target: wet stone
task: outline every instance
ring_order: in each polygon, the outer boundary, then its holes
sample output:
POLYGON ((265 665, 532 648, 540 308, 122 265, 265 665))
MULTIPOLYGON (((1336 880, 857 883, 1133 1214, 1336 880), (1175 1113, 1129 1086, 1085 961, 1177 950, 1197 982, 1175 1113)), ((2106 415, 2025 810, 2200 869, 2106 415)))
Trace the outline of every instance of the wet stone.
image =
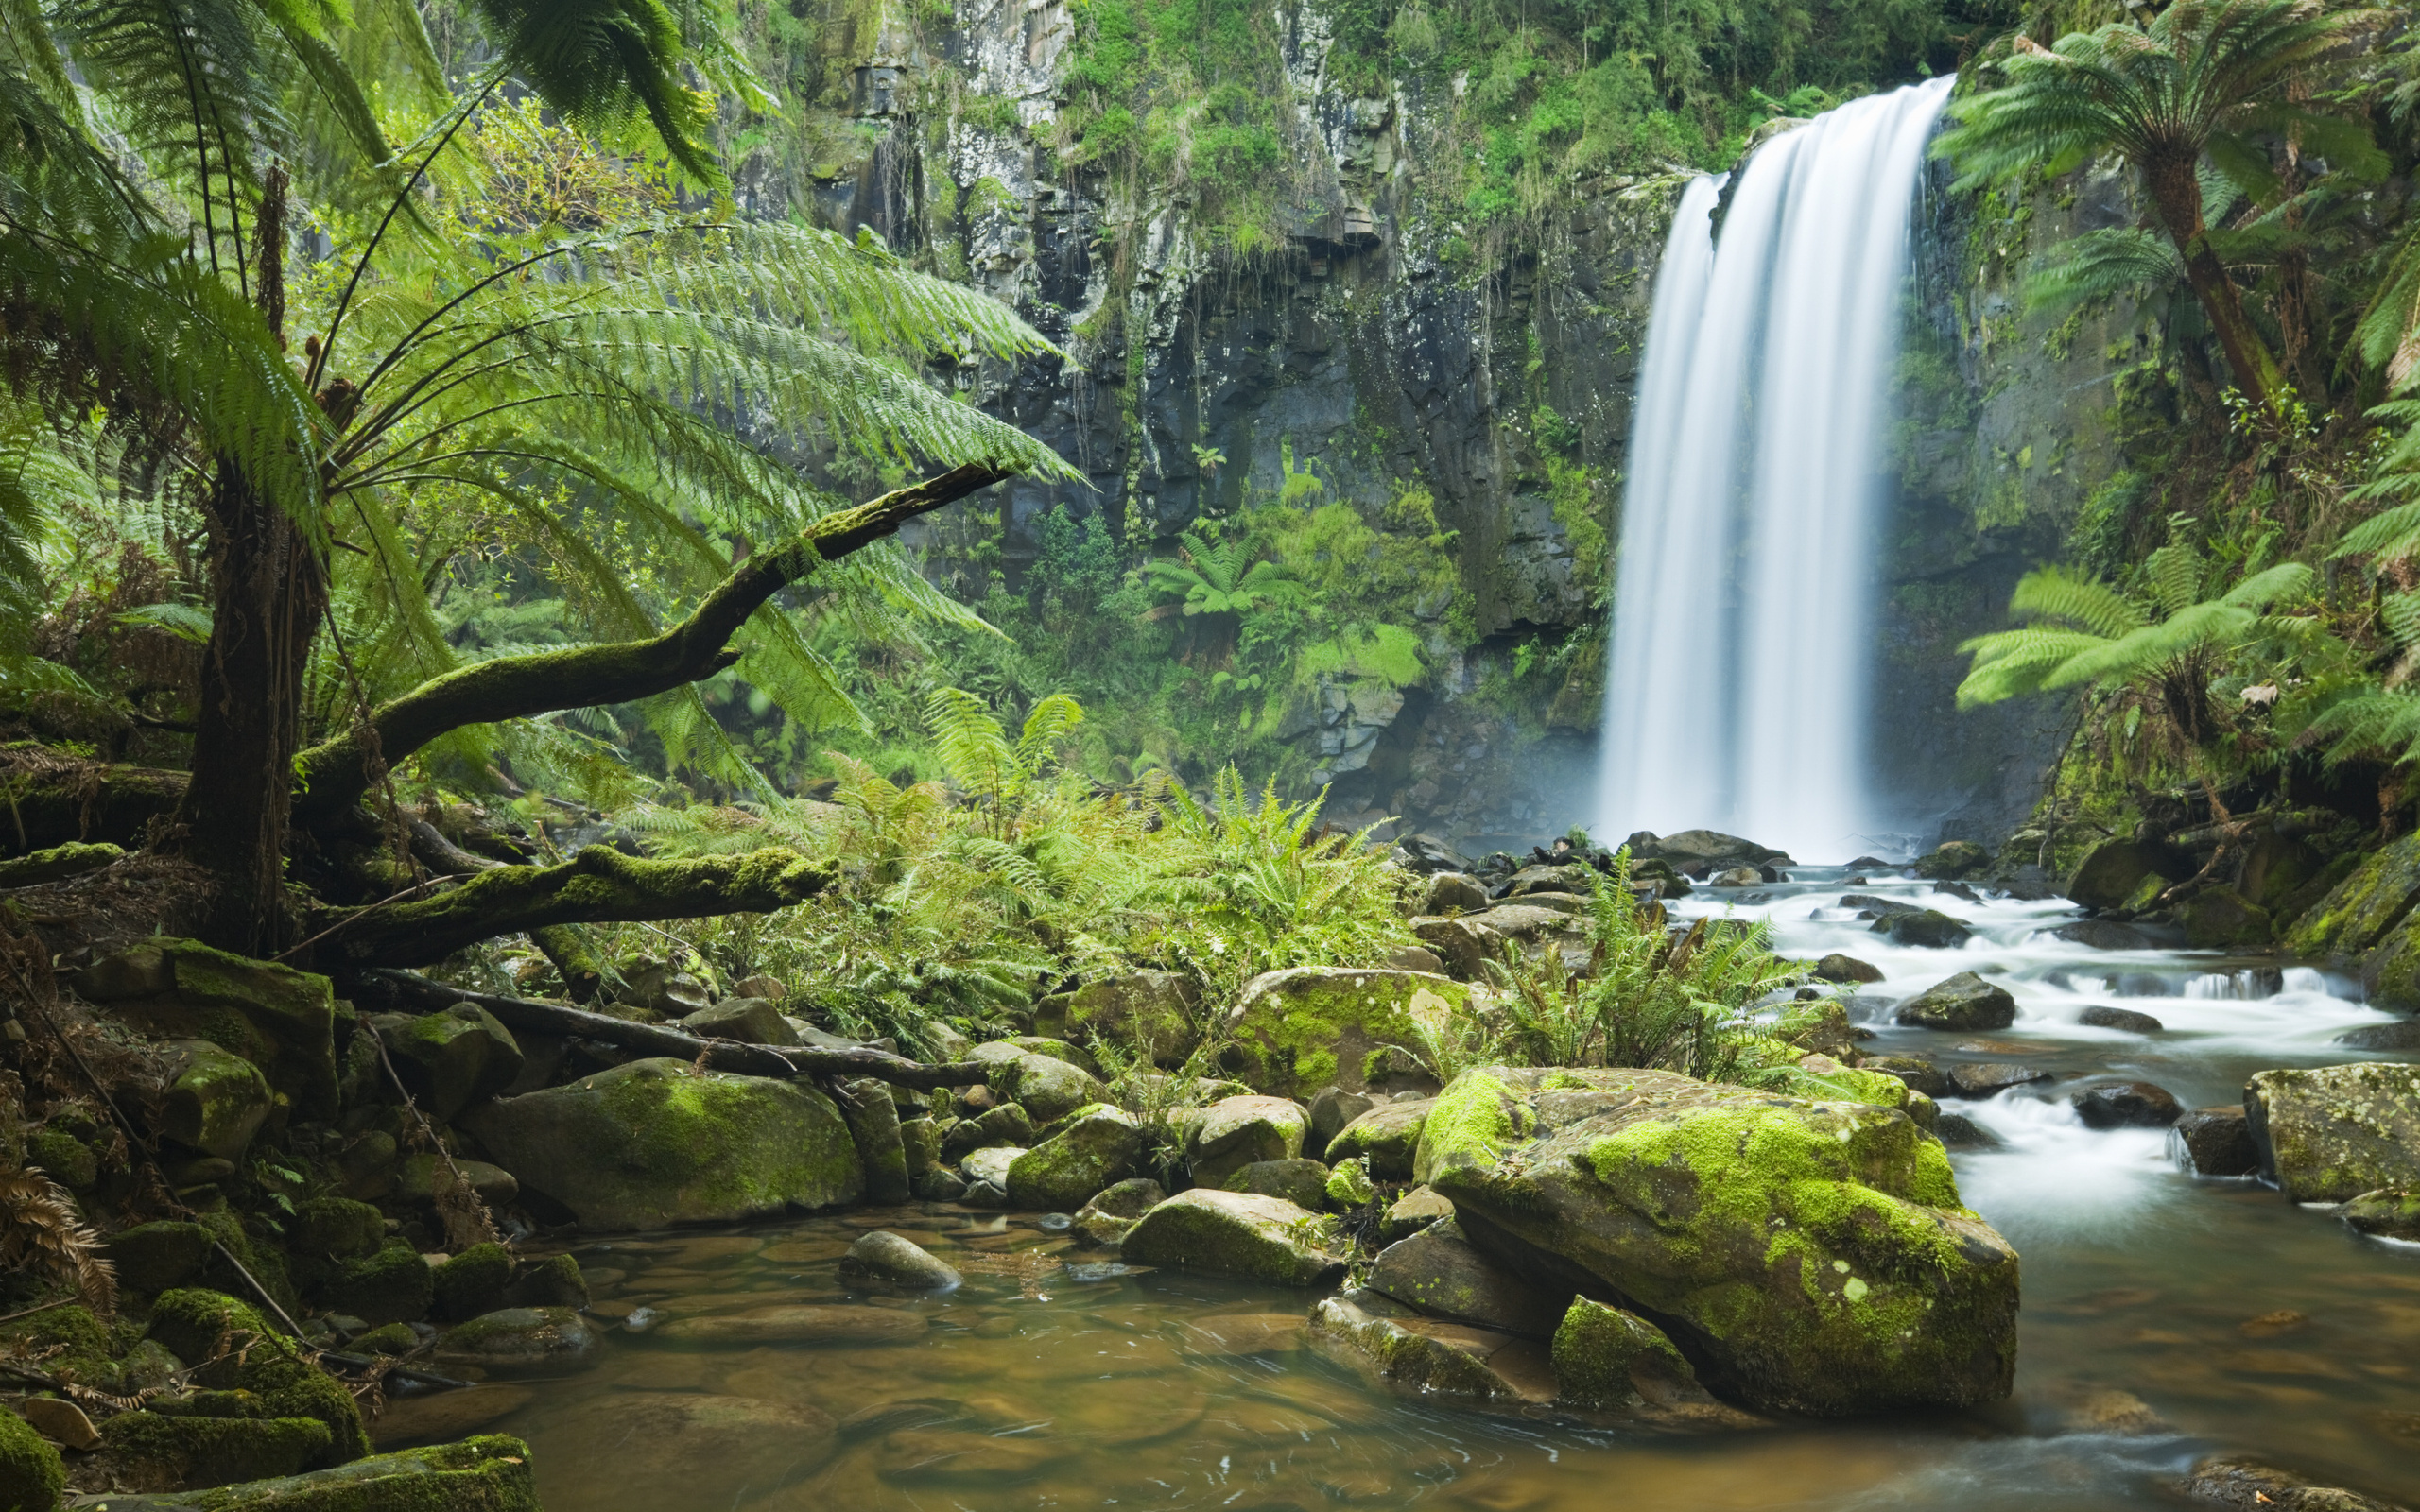
POLYGON ((2420 1188, 2405 1187, 2375 1191, 2357 1197, 2346 1203, 2339 1212, 2343 1221, 2358 1232, 2376 1237, 2420 1243, 2420 1188))
POLYGON ((2150 949, 2153 942, 2143 932, 2129 925, 2109 920, 2094 919, 2080 920, 2060 926, 2050 932, 2054 937, 2068 942, 2082 944, 2093 949, 2118 951, 2150 949))
POLYGON ((2007 989, 1970 971, 1955 974, 1899 1005, 1895 1017, 1898 1023, 1914 1027, 1965 1031, 1999 1029, 2012 1025, 2016 1014, 2015 1002, 2007 989))
POLYGON ((2085 1126, 2100 1130, 2125 1127, 2165 1127, 2176 1123, 2184 1111, 2174 1096, 2153 1083, 2136 1081, 2090 1087, 2069 1099, 2085 1126))
POLYGON ((1936 1119, 1934 1133, 1946 1148, 1957 1150, 1987 1150, 2000 1147, 2002 1142, 1964 1114, 1943 1112, 1936 1119))
POLYGON ((2362 1026, 2337 1037, 2333 1042, 2343 1047, 2367 1052, 2395 1052, 2420 1050, 2420 1018, 2392 1023, 2362 1026))
POLYGON ((1971 1098, 1988 1098, 2009 1088, 2047 1080, 2050 1074, 2037 1068, 2014 1062, 1964 1062, 1949 1068, 1949 1076, 1954 1095, 1971 1098))
POLYGON ((2078 1017, 2078 1022, 2084 1025, 2142 1034, 2159 1033, 2164 1030, 2164 1022, 2152 1015, 2130 1009, 2096 1005, 2085 1008, 2078 1017))
POLYGON ((1893 1076, 1906 1083, 1912 1091, 1936 1099, 1951 1095, 1949 1076, 1935 1062, 1923 1057, 1904 1056, 1864 1057, 1858 1068, 1893 1076))
POLYGON ((838 1272, 843 1280, 912 1290, 948 1290, 960 1284, 959 1272, 907 1239, 885 1229, 865 1234, 854 1243, 839 1263, 838 1272))

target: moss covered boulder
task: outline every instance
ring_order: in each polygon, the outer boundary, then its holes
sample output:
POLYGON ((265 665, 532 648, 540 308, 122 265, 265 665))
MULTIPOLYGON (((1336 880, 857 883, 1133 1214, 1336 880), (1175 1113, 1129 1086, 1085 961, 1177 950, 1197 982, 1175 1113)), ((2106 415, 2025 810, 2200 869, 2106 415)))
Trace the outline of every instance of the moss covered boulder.
POLYGON ((1498 1261, 1470 1244, 1450 1216, 1386 1247, 1372 1265, 1366 1286, 1425 1314, 1541 1339, 1553 1336, 1572 1294, 1561 1284, 1541 1287, 1516 1277, 1498 1261))
POLYGON ((568 1085, 484 1104, 463 1120, 495 1160, 531 1188, 566 1206, 585 1228, 631 1229, 695 1222, 729 1222, 850 1202, 863 1191, 864 1170, 845 1122, 827 1095, 796 1082, 711 1073, 697 1075, 686 1061, 660 1058, 633 1061, 568 1085))
MULTIPOLYGON (((209 1487, 291 1474, 328 1458, 332 1441, 329 1426, 317 1418, 209 1415, 174 1416, 159 1411, 135 1411, 112 1417, 102 1425, 99 1455, 111 1483, 147 1492, 209 1487)), ((202 1396, 247 1397, 248 1393, 206 1393, 202 1396)), ((253 1403, 210 1403, 250 1409, 253 1403)))
POLYGON ((1433 1098, 1381 1103, 1350 1121, 1327 1145, 1323 1157, 1332 1164, 1354 1157, 1364 1160, 1373 1176, 1385 1180, 1409 1179, 1422 1127, 1433 1104, 1433 1098))
POLYGON ((2382 1188, 2420 1183, 2420 1066, 2395 1063, 2362 1063, 2308 1070, 2276 1070, 2256 1074, 2245 1086, 2244 1102, 2248 1129, 2259 1156, 2261 1175, 2295 1202, 2343 1202, 2382 1188))
POLYGON ((1106 1099, 1106 1088, 1084 1069, 1056 1057, 1039 1054, 1006 1040, 977 1046, 968 1057, 987 1066, 987 1084, 999 1095, 1022 1106, 1036 1125, 1050 1124, 1084 1107, 1106 1099))
POLYGON ((1752 1407, 1827 1416, 1993 1401, 2009 1393, 2014 1370, 2019 1263, 2012 1247, 1961 1202, 1945 1150, 1904 1112, 1860 1103, 1815 1101, 1710 1084, 1665 1072, 1486 1068, 1463 1074, 1441 1096, 1423 1131, 1417 1174, 1454 1204, 1462 1232, 1517 1274, 1615 1300, 1659 1320, 1724 1396, 1752 1407))
POLYGON ((1123 1258, 1138 1263, 1194 1270, 1271 1284, 1308 1286, 1322 1284, 1342 1272, 1348 1254, 1333 1222, 1283 1199, 1252 1194, 1196 1189, 1156 1205, 1125 1235, 1123 1258))
POLYGON ((499 1093, 518 1076, 524 1058, 520 1046, 507 1027, 485 1009, 464 1002, 426 1015, 385 1014, 371 1018, 404 1085, 430 1116, 441 1123, 452 1123, 466 1108, 499 1093))
POLYGON ((579 1314, 564 1307, 502 1309, 475 1317, 447 1332, 439 1341, 437 1359, 440 1366, 473 1367, 492 1377, 550 1376, 591 1368, 600 1352, 596 1334, 579 1314))
POLYGON ((1087 982, 1073 993, 1064 1009, 1066 1031, 1091 1040, 1104 1040, 1127 1050, 1146 1054, 1156 1063, 1166 1067, 1180 1066, 1200 1043, 1200 990, 1190 975, 1157 971, 1136 971, 1087 982))
POLYGON ((2147 879, 2173 882, 2190 874, 2190 868, 2163 844, 2115 837, 2101 841, 2087 851, 2063 888, 2067 899, 2088 909, 2106 910, 2124 907, 2147 879))
POLYGON ((329 1469, 251 1482, 159 1500, 112 1498, 110 1505, 134 1512, 173 1505, 193 1512, 540 1512, 527 1445, 517 1438, 483 1435, 455 1442, 377 1455, 329 1469))
POLYGON ((435 1294, 431 1267, 410 1245, 398 1238, 368 1257, 337 1262, 318 1286, 317 1296, 331 1311, 357 1316, 373 1325, 418 1320, 428 1316, 435 1294))
POLYGON ((1947 978, 1901 1004, 1895 1014, 1896 1022, 1906 1026, 1967 1032, 2006 1028, 2014 1022, 2017 1012, 2014 996, 2005 988, 1968 971, 1947 978))
POLYGON ((433 1313, 448 1320, 466 1320, 498 1309, 513 1276, 512 1255, 497 1243, 484 1243, 472 1246, 437 1266, 431 1274, 433 1313))
POLYGON ((1058 1133, 1019 1156, 1008 1168, 1006 1190, 1012 1205, 1019 1209, 1073 1211, 1107 1187, 1139 1174, 1145 1152, 1145 1136, 1133 1118, 1119 1108, 1097 1104, 1078 1110, 1058 1133))
POLYGON ((313 1464, 336 1464, 358 1458, 368 1451, 368 1437, 354 1400, 345 1386, 309 1362, 292 1342, 272 1331, 252 1308, 224 1294, 199 1289, 181 1289, 161 1294, 154 1304, 147 1336, 192 1366, 192 1384, 209 1390, 250 1392, 259 1399, 264 1417, 316 1418, 330 1430, 327 1449, 314 1457, 313 1464))
POLYGON ((65 1482, 60 1452, 13 1412, 0 1406, 0 1512, 52 1512, 65 1482))
POLYGON ((211 1234, 198 1223, 159 1221, 130 1227, 111 1237, 103 1246, 122 1286, 138 1293, 154 1293, 185 1285, 199 1279, 211 1252, 211 1234))
POLYGON ((2379 943, 2420 902, 2420 831, 2400 838, 2366 858, 2345 878, 2290 925, 2281 943, 2297 956, 2342 961, 2359 957, 2379 943))
POLYGON ((2339 1214, 2356 1232, 2411 1243, 2420 1242, 2420 1182, 2406 1187, 2383 1189, 2360 1195, 2345 1203, 2339 1214))
POLYGON ((158 1039, 203 1039, 259 1066, 272 1086, 289 1097, 299 1117, 333 1118, 337 1110, 337 1068, 334 1046, 335 998, 328 978, 237 955, 185 939, 156 938, 85 967, 73 979, 78 993, 158 1039))
POLYGON ((1313 1311, 1307 1334, 1313 1349, 1383 1388, 1422 1396, 1445 1395, 1487 1401, 1545 1403, 1553 1397, 1553 1379, 1546 1349, 1535 1341, 1474 1326, 1421 1316, 1377 1293, 1359 1291, 1322 1299, 1313 1311))
POLYGON ((1199 1110, 1190 1120, 1184 1133, 1184 1144, 1193 1181, 1205 1186, 1224 1186, 1226 1177, 1249 1163, 1300 1158, 1308 1130, 1308 1116, 1299 1105, 1281 1097, 1241 1095, 1223 1098, 1199 1110))
POLYGON ((907 1202, 911 1194, 909 1158, 895 1100, 889 1085, 873 1077, 838 1081, 831 1087, 835 1103, 848 1126, 865 1173, 864 1200, 872 1206, 891 1206, 907 1202))
POLYGON ((1304 967, 1264 973, 1248 982, 1225 1024, 1233 1042, 1233 1074, 1258 1091, 1288 1097, 1305 1097, 1332 1083, 1353 1092, 1367 1090, 1374 1064, 1383 1069, 1387 1048, 1416 1044, 1415 1022, 1438 1029, 1469 1007, 1471 988, 1443 975, 1416 971, 1304 967))
POLYGON ((1553 1335, 1550 1356, 1558 1407, 1593 1412, 1610 1411, 1694 1427, 1743 1427, 1757 1421, 1718 1400, 1700 1382, 1693 1367, 1664 1332, 1637 1314, 1584 1297, 1574 1298, 1553 1335))
POLYGON ((2272 941, 2273 927, 2268 911, 2231 888, 2216 887, 2204 890, 2185 902, 2179 911, 2187 943, 2190 948, 2221 950, 2255 950, 2264 948, 2272 941))
POLYGON ((275 1105, 275 1095, 266 1077, 251 1062, 203 1039, 173 1041, 163 1048, 169 1069, 161 1109, 161 1130, 171 1139, 202 1154, 233 1160, 241 1156, 275 1105))
POLYGON ((2366 1000, 2375 1006, 2404 1012, 2420 1012, 2420 922, 2409 918, 2395 926, 2361 957, 2360 971, 2366 1000))
POLYGON ((1098 1247, 1118 1245, 1143 1216, 1167 1197, 1159 1182, 1143 1177, 1120 1181, 1099 1192, 1074 1215, 1073 1235, 1077 1244, 1098 1247))

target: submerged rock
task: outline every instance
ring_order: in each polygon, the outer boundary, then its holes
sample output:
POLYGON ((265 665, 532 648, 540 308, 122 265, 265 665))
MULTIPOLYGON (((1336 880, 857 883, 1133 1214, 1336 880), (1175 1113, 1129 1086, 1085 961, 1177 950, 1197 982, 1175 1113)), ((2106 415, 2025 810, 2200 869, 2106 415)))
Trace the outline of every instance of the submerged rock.
POLYGON ((2244 1090, 2249 1132, 2260 1154, 2261 1175, 2276 1183, 2290 1201, 2343 1202, 2377 1189, 2420 1183, 2420 1066, 2392 1063, 2360 1063, 2311 1070, 2274 1070, 2254 1074, 2244 1090))
POLYGON ((809 1403, 702 1393, 633 1391, 605 1394, 568 1418, 548 1438, 548 1503, 556 1508, 724 1508, 737 1506, 814 1474, 838 1449, 838 1425, 830 1415, 809 1403))
POLYGON ((1236 1075, 1259 1091, 1290 1098, 1333 1084, 1352 1092, 1370 1087, 1372 1056, 1387 1047, 1416 1043, 1415 1022, 1438 1029, 1469 1005, 1470 987, 1443 976, 1415 971, 1305 967, 1263 973, 1247 983, 1226 1023, 1238 1061, 1236 1075))
POLYGON ((1553 1399, 1554 1385, 1550 1362, 1543 1345, 1509 1333, 1418 1316, 1367 1291, 1325 1298, 1314 1309, 1307 1335, 1315 1351, 1351 1368, 1378 1385, 1410 1393, 1466 1397, 1485 1400, 1546 1402, 1553 1399))
POLYGON ((1154 1206, 1126 1236, 1121 1251, 1128 1262, 1202 1271, 1273 1284, 1310 1286, 1327 1281, 1342 1271, 1347 1255, 1332 1222, 1289 1202, 1274 1197, 1198 1188, 1154 1206))
POLYGON ((1653 1072, 1487 1068, 1465 1073, 1441 1097, 1421 1140, 1417 1173, 1454 1203, 1462 1232, 1521 1276, 1628 1297, 1661 1320, 1726 1394, 1752 1406, 1830 1416, 1924 1405, 1968 1405, 2004 1398, 2013 1380, 2018 1269, 2015 1253, 1990 1226, 1962 1205, 1945 1150, 1905 1113, 1857 1103, 1811 1102, 1653 1072))
POLYGON ((2105 1005, 2091 1005, 2079 1014, 2078 1021, 2081 1024, 2143 1034, 2164 1032, 2164 1023, 2154 1016, 2137 1011, 2105 1005))
POLYGON ((849 1202, 864 1190, 864 1169, 845 1122, 828 1096, 801 1082, 694 1072, 688 1064, 669 1057, 637 1060, 564 1086, 485 1104, 463 1122, 523 1183, 569 1207, 583 1227, 603 1229, 647 1228, 694 1222, 729 1222, 849 1202))
POLYGON ((505 1309, 479 1316, 448 1332, 439 1340, 439 1366, 470 1366, 493 1376, 551 1375, 593 1367, 599 1353, 597 1335, 578 1314, 565 1307, 505 1309))
POLYGON ((2221 1455, 2198 1462, 2178 1486, 2187 1496, 2198 1502, 2256 1512, 2268 1507, 2283 1512, 2402 1512, 2398 1507, 2346 1489, 2315 1486, 2308 1480, 2248 1458, 2221 1455))
POLYGON ((913 1290, 949 1290, 961 1284, 960 1273, 909 1240, 887 1230, 876 1230, 858 1237, 839 1263, 838 1273, 844 1280, 873 1283, 913 1290))
POLYGON ((2121 951, 2150 949, 2152 942, 2143 932, 2127 924, 2098 919, 2080 920, 2063 925, 2050 932, 2055 938, 2100 950, 2121 951))
POLYGON ((1967 1031, 2007 1028, 2016 1018, 2016 1004, 2007 989, 1970 971, 1956 974, 1899 1005, 1895 1017, 1900 1024, 1923 1028, 1967 1031))
POLYGON ((919 1338, 928 1331, 927 1319, 921 1314, 892 1307, 793 1305, 676 1319, 654 1327, 652 1337, 693 1345, 724 1346, 841 1342, 863 1344, 896 1344, 919 1338))
POLYGON ((1948 1075, 1955 1095, 1969 1098, 1989 1098, 2009 1088, 2050 1079, 2049 1074, 2037 1068, 2014 1062, 1962 1062, 1949 1067, 1948 1075))

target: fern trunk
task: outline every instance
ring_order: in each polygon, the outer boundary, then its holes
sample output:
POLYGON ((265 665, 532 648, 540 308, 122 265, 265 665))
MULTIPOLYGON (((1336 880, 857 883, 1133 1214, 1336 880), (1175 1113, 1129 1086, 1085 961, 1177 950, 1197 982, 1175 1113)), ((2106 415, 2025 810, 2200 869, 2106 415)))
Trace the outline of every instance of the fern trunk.
POLYGON ((2145 178, 2158 216, 2181 255, 2187 282, 2220 342, 2238 389, 2264 414, 2273 413, 2287 385, 2277 361, 2244 308, 2236 286, 2208 244, 2193 156, 2169 156, 2144 163, 2145 178))
POLYGON ((213 945, 246 954, 272 953, 291 941, 293 921, 284 886, 304 679, 312 638, 327 602, 327 575, 320 555, 285 508, 224 466, 203 505, 212 536, 215 619, 203 663, 191 776, 176 812, 168 846, 212 875, 200 934, 213 945))

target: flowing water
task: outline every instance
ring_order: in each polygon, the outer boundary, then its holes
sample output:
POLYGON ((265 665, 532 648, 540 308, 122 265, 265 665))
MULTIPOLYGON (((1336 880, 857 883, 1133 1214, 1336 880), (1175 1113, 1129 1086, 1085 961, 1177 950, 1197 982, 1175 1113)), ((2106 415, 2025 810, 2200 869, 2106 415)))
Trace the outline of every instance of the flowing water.
POLYGON ((1845 874, 1833 868, 1745 894, 1705 888, 1682 909, 1770 916, 1789 954, 1855 954, 1888 973, 1860 996, 1870 1052, 2026 1062, 2054 1076, 1983 1102, 1945 1102, 1999 1137, 2000 1149, 1954 1156, 1965 1197, 2019 1246, 2025 1273, 2016 1398, 1988 1412, 1804 1425, 1695 1438, 1630 1434, 1386 1395, 1300 1347, 1305 1295, 1165 1271, 1128 1272, 1044 1230, 1041 1218, 934 1208, 859 1212, 727 1232, 604 1240, 581 1251, 603 1314, 643 1306, 668 1320, 817 1301, 891 1311, 910 1334, 890 1343, 789 1343, 704 1350, 616 1328, 596 1370, 555 1383, 496 1385, 396 1402, 381 1428, 383 1442, 454 1435, 485 1421, 527 1438, 550 1512, 1115 1507, 1130 1509, 1404 1507, 1532 1512, 1588 1508, 2092 1509, 2173 1505, 2162 1483, 2206 1452, 2241 1452, 2420 1506, 2420 1247, 2366 1240, 2250 1182, 2196 1179, 2176 1170, 2157 1132, 2086 1130, 2065 1105, 2081 1077, 2109 1074, 2159 1082, 2190 1107, 2235 1101, 2252 1070, 2360 1058, 2329 1044, 2345 1028, 2387 1021, 2344 982, 2313 971, 2174 951, 2097 952, 2046 934, 2073 912, 2057 903, 1968 902, 1885 879, 1853 890, 1913 898, 1968 920, 1977 938, 1954 952, 1889 946, 1836 905, 1845 874), (958 1292, 914 1300, 851 1294, 835 1273, 849 1240, 877 1226, 907 1233, 966 1273, 958 1292), (1962 969, 1995 976, 2021 1004, 2014 1026, 1981 1039, 1891 1026, 1886 1005, 1962 969), (2163 1021, 2156 1036, 2084 1028, 2074 1016, 2089 1004, 2125 1005, 2163 1021))
POLYGON ((1772 141, 1749 158, 1714 242, 1709 222, 1720 181, 1702 179, 1684 193, 1659 269, 1630 453, 1619 548, 1597 833, 1612 835, 1704 823, 1804 854, 1855 854, 1877 818, 1864 784, 1874 647, 1874 543, 1893 343, 1909 260, 1910 212, 1927 141, 1952 82, 1945 78, 1854 102, 1772 141))

